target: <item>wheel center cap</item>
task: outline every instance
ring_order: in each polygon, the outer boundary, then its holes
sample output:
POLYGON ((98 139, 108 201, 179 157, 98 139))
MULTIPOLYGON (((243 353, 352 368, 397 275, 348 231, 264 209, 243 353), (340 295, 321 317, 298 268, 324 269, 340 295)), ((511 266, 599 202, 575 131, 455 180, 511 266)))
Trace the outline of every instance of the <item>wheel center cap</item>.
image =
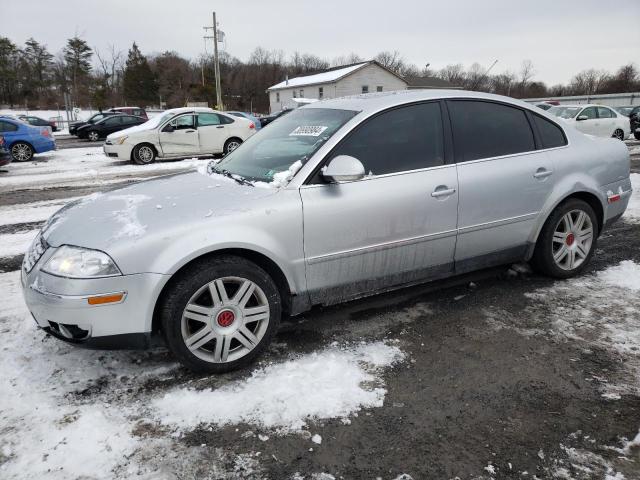
POLYGON ((572 246, 575 240, 575 237, 573 233, 569 233, 566 237, 565 241, 567 246, 572 246))
POLYGON ((235 319, 235 313, 230 310, 222 310, 217 316, 216 320, 218 324, 222 327, 228 327, 234 323, 235 319))

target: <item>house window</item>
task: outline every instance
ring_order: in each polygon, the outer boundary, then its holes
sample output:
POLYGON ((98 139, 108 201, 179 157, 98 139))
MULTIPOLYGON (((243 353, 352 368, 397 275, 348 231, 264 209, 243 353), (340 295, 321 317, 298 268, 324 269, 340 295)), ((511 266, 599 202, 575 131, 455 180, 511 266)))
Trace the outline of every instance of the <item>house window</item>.
POLYGON ((302 89, 300 89, 300 98, 304 98, 304 90, 302 89))
POLYGON ((276 92, 276 102, 280 102, 280 93, 278 92, 276 92))
POLYGON ((296 98, 296 91, 294 90, 293 89, 292 94, 293 98, 296 98))
POLYGON ((376 89, 377 92, 382 92, 383 90, 383 86, 377 86, 376 89))
POLYGON ((362 93, 365 94, 369 92, 369 88, 368 85, 363 85, 362 88, 362 93))
POLYGON ((318 99, 323 99, 323 87, 319 87, 318 92, 318 99))

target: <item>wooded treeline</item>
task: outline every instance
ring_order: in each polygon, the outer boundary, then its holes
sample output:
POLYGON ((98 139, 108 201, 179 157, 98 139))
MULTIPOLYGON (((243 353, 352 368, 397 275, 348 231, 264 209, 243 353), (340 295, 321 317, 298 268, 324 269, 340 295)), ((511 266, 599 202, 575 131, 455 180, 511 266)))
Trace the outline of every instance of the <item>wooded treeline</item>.
MULTIPOLYGON (((44 45, 31 38, 22 46, 16 45, 8 38, 0 36, 0 106, 48 109, 62 107, 64 92, 71 95, 73 106, 99 108, 126 105, 152 106, 168 108, 182 106, 191 101, 204 101, 215 105, 214 69, 211 57, 188 59, 175 52, 144 55, 135 42, 127 52, 112 46, 105 50, 93 48, 83 39, 76 36, 68 40, 63 50, 55 55, 44 45)), ((399 52, 380 52, 374 59, 403 77, 437 76, 466 89, 496 93, 521 98, 640 91, 640 75, 636 66, 630 63, 613 72, 591 68, 577 73, 569 83, 550 86, 535 79, 536 72, 533 64, 526 59, 519 70, 488 73, 488 67, 475 63, 469 67, 459 64, 452 64, 436 71, 408 63, 399 52)), ((355 53, 329 60, 310 54, 295 53, 288 57, 280 50, 268 50, 258 47, 245 62, 224 52, 221 56, 221 86, 225 108, 259 112, 268 112, 266 89, 282 80, 364 60, 355 53)))

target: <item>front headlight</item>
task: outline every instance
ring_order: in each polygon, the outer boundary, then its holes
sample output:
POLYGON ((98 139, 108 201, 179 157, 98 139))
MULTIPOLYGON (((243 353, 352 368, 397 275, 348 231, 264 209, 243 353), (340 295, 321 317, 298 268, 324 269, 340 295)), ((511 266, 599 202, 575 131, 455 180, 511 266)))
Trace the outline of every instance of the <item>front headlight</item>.
POLYGON ((124 136, 119 138, 114 140, 114 141, 117 145, 121 145, 125 142, 128 137, 129 136, 124 136))
POLYGON ((121 272, 111 258, 104 252, 77 247, 63 245, 55 252, 43 267, 42 271, 54 275, 75 278, 85 278, 114 276, 121 275, 121 272))

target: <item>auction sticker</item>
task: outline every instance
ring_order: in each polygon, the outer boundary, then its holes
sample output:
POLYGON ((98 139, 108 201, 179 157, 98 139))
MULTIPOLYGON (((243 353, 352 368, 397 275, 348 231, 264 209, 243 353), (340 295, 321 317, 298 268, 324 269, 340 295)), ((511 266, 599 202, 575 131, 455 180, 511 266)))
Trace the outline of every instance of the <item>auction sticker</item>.
POLYGON ((317 137, 321 135, 328 127, 326 126, 298 126, 295 130, 288 135, 291 136, 308 136, 317 137))

